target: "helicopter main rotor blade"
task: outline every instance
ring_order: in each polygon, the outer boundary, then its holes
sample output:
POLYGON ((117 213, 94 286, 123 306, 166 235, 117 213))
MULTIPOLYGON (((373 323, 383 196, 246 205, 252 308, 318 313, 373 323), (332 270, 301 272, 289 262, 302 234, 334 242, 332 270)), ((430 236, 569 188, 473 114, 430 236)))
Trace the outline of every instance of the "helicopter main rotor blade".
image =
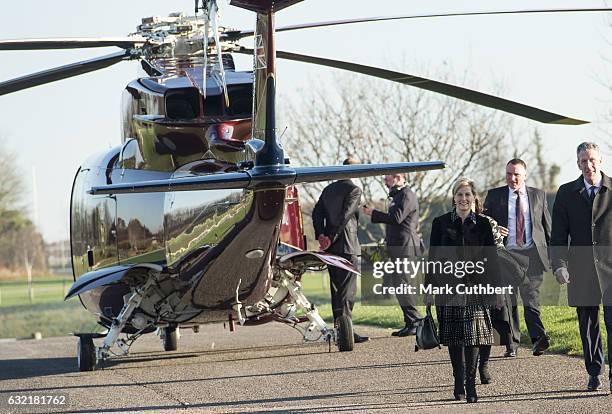
MULTIPOLYGON (((280 27, 276 28, 276 32, 280 32, 339 25, 343 25, 369 22, 427 18, 440 17, 476 16, 489 15, 526 14, 549 13, 588 12, 611 12, 612 8, 607 7, 603 8, 565 8, 543 9, 509 10, 492 11, 470 12, 442 13, 407 15, 384 16, 349 19, 331 21, 307 23, 280 27)), ((254 36, 254 30, 233 30, 223 33, 224 40, 236 41, 245 37, 254 36)))
POLYGON ((0 95, 3 95, 40 85, 71 77, 90 72, 107 67, 119 62, 132 58, 132 54, 128 51, 122 51, 88 60, 81 61, 58 67, 27 75, 0 83, 0 95))
MULTIPOLYGON (((567 117, 530 106, 466 88, 424 78, 394 71, 359 64, 281 51, 277 51, 275 55, 279 58, 337 68, 392 81, 442 94, 490 108, 499 110, 544 123, 555 124, 578 125, 589 122, 567 117)), ((237 53, 252 54, 252 49, 241 48, 234 51, 237 53)))
POLYGON ((62 49, 92 48, 99 47, 110 47, 114 46, 126 49, 133 48, 139 45, 146 43, 147 39, 140 37, 132 36, 134 37, 100 38, 60 38, 38 39, 22 39, 0 40, 0 50, 39 50, 62 49))

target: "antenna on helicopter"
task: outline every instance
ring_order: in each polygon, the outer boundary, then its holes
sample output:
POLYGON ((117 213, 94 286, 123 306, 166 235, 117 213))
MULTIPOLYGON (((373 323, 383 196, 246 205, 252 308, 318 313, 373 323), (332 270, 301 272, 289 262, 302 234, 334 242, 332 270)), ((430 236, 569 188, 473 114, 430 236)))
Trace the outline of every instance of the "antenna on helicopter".
POLYGON ((219 9, 216 0, 208 0, 208 15, 210 23, 211 24, 214 38, 218 61, 211 71, 211 75, 220 83, 223 89, 226 108, 229 108, 229 99, 227 87, 226 78, 222 55, 222 48, 220 40, 220 35, 218 22, 219 16, 219 9))
MULTIPOLYGON (((204 23, 203 48, 203 65, 202 88, 201 92, 203 99, 206 99, 206 79, 208 58, 208 50, 209 28, 209 17, 207 5, 203 3, 206 0, 202 0, 202 7, 204 23)), ((196 1, 196 17, 197 15, 197 0, 196 1)))
POLYGON ((209 28, 209 17, 207 5, 205 2, 207 0, 195 0, 195 13, 196 19, 198 16, 198 12, 201 11, 203 12, 203 18, 204 26, 202 40, 203 45, 202 48, 203 54, 202 77, 202 86, 200 92, 203 98, 206 99, 206 85, 207 63, 208 50, 209 28))
POLYGON ((212 66, 210 73, 212 78, 220 84, 223 90, 225 105, 229 109, 229 98, 223 61, 218 21, 219 17, 219 9, 216 0, 200 0, 195 0, 195 11, 196 17, 200 9, 203 13, 204 26, 203 33, 203 84, 201 92, 202 96, 206 99, 206 78, 208 63, 208 51, 210 30, 212 29, 214 42, 217 54, 217 63, 212 66))

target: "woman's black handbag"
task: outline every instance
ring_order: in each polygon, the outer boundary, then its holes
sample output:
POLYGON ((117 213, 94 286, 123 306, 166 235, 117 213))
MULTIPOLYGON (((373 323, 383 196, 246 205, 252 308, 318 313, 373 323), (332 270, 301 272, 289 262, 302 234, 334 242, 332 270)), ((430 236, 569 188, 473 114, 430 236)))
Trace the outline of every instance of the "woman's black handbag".
POLYGON ((426 316, 422 319, 416 322, 416 335, 415 352, 421 349, 422 350, 437 348, 441 348, 439 341, 436 325, 431 312, 431 305, 427 305, 426 310, 426 316))

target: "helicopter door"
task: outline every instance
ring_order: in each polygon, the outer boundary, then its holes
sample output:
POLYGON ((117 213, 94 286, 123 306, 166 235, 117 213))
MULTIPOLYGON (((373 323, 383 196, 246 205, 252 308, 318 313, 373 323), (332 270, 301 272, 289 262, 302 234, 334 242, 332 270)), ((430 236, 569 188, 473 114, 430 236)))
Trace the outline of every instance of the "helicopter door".
MULTIPOLYGON (((164 209, 165 193, 147 193, 143 194, 116 194, 117 228, 117 242, 119 262, 123 264, 128 263, 152 263, 161 264, 165 263, 164 220, 164 209)), ((111 173, 111 183, 127 183, 166 179, 170 176, 170 172, 149 170, 142 156, 139 143, 136 139, 131 138, 126 140, 117 163, 111 173)))
POLYGON ((84 273, 117 263, 118 258, 117 249, 116 226, 116 202, 113 196, 91 196, 86 192, 93 185, 105 183, 104 173, 105 169, 99 168, 83 168, 77 173, 73 186, 71 213, 71 231, 72 255, 74 276, 78 277, 84 273))

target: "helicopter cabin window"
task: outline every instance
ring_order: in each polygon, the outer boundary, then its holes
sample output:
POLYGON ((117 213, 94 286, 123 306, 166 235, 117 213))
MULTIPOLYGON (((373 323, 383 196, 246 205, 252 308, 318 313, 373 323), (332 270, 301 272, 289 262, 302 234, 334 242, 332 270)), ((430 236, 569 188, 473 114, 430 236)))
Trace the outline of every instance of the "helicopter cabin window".
POLYGON ((214 94, 208 94, 204 102, 204 115, 209 116, 219 116, 223 115, 224 98, 222 94, 212 95, 214 94))
POLYGON ((137 139, 131 138, 125 143, 121 153, 120 162, 121 168, 126 169, 140 169, 144 168, 145 164, 144 160, 140 151, 137 139))
POLYGON ((172 90, 168 91, 165 98, 166 110, 166 116, 171 119, 190 119, 197 118, 199 114, 199 91, 194 88, 184 88, 186 89, 172 90))
POLYGON ((229 107, 227 110, 227 114, 233 116, 241 115, 245 117, 250 117, 252 111, 253 97, 253 91, 252 84, 244 85, 243 83, 238 85, 232 85, 228 87, 229 103, 229 107))

